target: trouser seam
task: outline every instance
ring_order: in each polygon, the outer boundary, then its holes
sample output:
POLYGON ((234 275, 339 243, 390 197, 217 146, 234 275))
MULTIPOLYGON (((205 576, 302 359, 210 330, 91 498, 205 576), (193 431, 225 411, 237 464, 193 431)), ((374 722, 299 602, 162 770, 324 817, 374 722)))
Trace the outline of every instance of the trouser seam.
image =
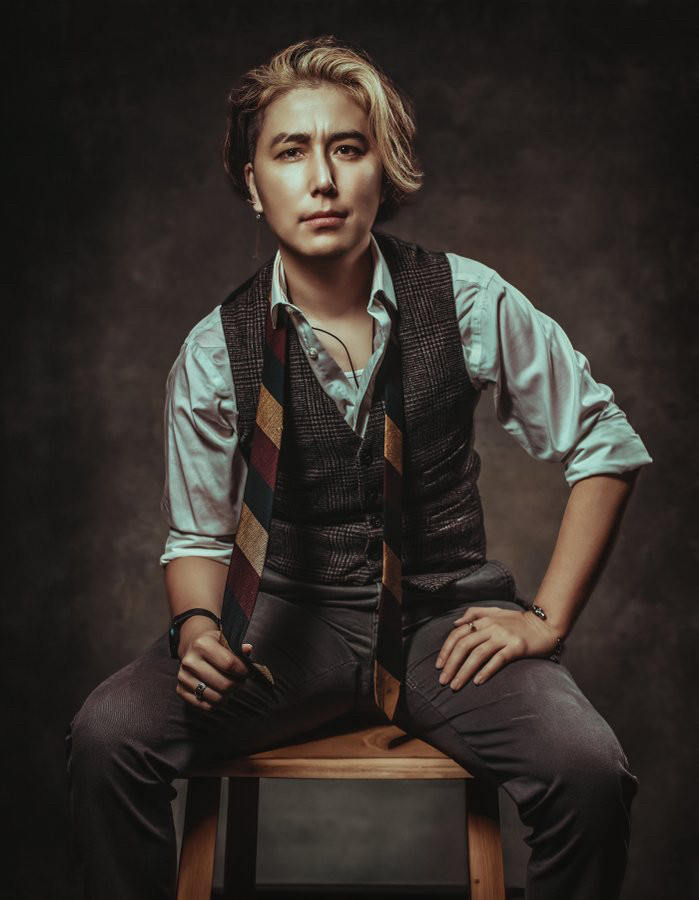
POLYGON ((285 692, 285 696, 289 697, 297 694, 303 688, 310 683, 317 680, 319 682, 328 675, 338 670, 347 666, 357 666, 358 664, 356 660, 347 660, 337 664, 325 670, 320 674, 317 673, 289 689, 285 692))

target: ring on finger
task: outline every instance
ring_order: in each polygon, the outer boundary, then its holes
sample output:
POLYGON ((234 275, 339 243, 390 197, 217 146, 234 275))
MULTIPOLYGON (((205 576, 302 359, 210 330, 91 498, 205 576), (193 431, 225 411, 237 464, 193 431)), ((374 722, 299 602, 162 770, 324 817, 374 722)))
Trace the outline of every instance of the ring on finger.
POLYGON ((477 629, 475 624, 473 621, 469 623, 469 625, 471 632, 475 632, 477 629))
POLYGON ((200 681, 199 681, 194 691, 195 695, 199 701, 202 701, 204 692, 206 689, 207 685, 200 681))

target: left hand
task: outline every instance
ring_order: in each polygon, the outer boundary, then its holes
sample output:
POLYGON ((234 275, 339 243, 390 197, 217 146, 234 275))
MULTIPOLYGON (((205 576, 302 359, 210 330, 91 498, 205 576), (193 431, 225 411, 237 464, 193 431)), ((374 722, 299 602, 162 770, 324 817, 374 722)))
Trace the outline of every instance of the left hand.
POLYGON ((552 653, 556 645, 557 634, 546 622, 530 612, 493 607, 471 607, 454 622, 452 630, 438 654, 436 666, 443 669, 439 679, 443 685, 450 681, 452 689, 458 689, 474 675, 474 684, 481 684, 510 661, 523 657, 546 657, 552 653))

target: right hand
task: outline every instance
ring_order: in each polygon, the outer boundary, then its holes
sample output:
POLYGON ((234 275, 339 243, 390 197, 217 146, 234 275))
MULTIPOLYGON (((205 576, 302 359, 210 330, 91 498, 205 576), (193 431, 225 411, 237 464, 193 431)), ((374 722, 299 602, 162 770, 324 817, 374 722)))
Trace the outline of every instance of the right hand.
MULTIPOLYGON (((249 675, 248 669, 238 656, 231 650, 222 632, 211 626, 211 621, 203 617, 194 616, 184 622, 180 632, 180 642, 179 649, 181 661, 176 692, 183 699, 198 709, 211 710, 218 706, 228 693, 242 686, 249 675), (199 681, 207 685, 200 702, 195 695, 194 691, 199 681)), ((242 643, 244 653, 249 654, 252 648, 252 643, 242 643)))

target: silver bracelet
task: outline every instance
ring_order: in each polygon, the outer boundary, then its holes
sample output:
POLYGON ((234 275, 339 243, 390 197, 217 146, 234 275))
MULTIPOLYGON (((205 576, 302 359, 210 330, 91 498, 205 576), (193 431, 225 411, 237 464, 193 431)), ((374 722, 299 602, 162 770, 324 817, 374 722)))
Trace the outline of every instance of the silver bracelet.
MULTIPOLYGON (((556 643, 553 651, 547 658, 557 663, 560 663, 560 658, 565 646, 564 642, 558 637, 556 637, 556 643)), ((531 602, 529 605, 525 607, 525 611, 530 611, 543 620, 547 620, 547 616, 543 608, 531 602)))

